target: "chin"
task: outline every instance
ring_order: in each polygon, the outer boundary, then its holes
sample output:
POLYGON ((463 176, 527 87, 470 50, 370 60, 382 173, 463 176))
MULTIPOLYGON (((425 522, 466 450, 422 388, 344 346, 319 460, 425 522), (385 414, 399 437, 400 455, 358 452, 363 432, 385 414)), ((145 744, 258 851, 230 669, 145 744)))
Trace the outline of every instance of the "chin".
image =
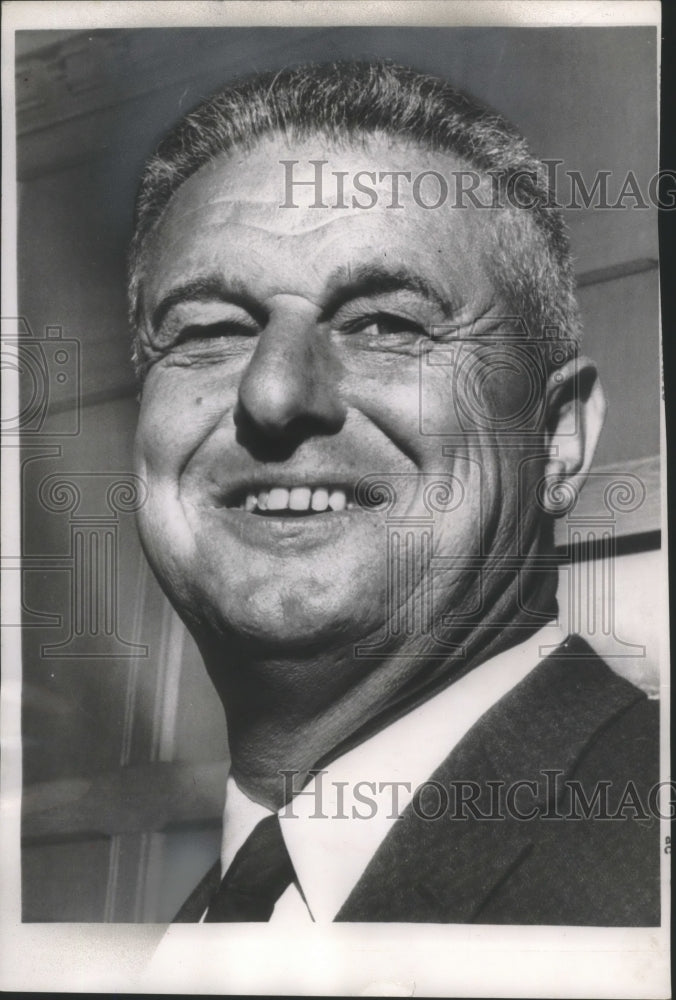
POLYGON ((320 648, 324 653, 332 648, 340 648, 352 642, 358 642, 378 627, 371 620, 373 616, 363 607, 347 606, 341 601, 319 603, 306 594, 288 590, 277 590, 274 595, 257 594, 255 599, 239 601, 234 605, 231 601, 205 602, 213 608, 211 623, 218 623, 216 630, 219 635, 228 635, 250 647, 263 647, 273 655, 291 655, 294 651, 307 653, 320 648))

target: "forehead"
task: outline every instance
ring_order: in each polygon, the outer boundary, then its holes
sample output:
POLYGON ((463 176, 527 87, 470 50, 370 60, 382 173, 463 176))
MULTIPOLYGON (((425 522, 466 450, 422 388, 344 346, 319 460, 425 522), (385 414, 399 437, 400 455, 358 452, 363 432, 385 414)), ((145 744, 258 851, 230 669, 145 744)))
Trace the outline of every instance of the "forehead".
POLYGON ((469 167, 451 154, 427 151, 412 143, 372 135, 359 142, 330 142, 319 134, 296 141, 281 137, 267 137, 250 150, 239 149, 216 157, 185 181, 173 196, 148 242, 145 271, 150 283, 174 281, 186 267, 195 272, 207 267, 214 258, 236 268, 242 263, 242 251, 249 257, 248 264, 274 246, 281 260, 295 263, 303 259, 313 273, 326 262, 347 268, 356 259, 377 257, 395 267, 405 263, 449 277, 461 267, 467 280, 484 265, 484 252, 490 239, 490 209, 478 210, 468 203, 457 207, 456 176, 469 167))

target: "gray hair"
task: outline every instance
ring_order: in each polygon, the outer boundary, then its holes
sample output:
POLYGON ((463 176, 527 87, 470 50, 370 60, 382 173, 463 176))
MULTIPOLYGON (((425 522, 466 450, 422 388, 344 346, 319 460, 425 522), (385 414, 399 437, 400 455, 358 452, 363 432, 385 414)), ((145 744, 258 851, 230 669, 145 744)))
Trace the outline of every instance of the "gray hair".
POLYGON ((561 341, 554 365, 576 354, 581 330, 569 244, 562 213, 554 201, 545 165, 532 156, 524 139, 511 124, 438 77, 422 74, 404 66, 378 61, 303 65, 242 80, 211 96, 185 117, 165 137, 143 172, 136 203, 135 228, 129 255, 129 316, 134 334, 134 358, 139 374, 143 369, 138 338, 144 245, 173 195, 186 179, 219 154, 236 149, 251 150, 260 139, 272 135, 302 138, 319 134, 335 141, 358 141, 376 133, 412 141, 425 150, 452 153, 481 173, 496 179, 502 191, 511 186, 512 195, 501 210, 487 214, 498 217, 489 263, 497 289, 510 314, 521 318, 532 337, 557 336, 561 341))

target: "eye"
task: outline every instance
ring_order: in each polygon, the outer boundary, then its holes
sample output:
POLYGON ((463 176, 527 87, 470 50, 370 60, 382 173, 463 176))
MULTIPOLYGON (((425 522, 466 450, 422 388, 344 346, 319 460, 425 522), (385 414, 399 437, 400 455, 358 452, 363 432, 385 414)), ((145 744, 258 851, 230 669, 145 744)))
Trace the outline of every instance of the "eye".
POLYGON ((339 331, 349 336, 359 335, 371 339, 387 339, 394 338, 400 340, 408 338, 413 339, 423 336, 428 336, 427 331, 423 325, 414 321, 409 317, 391 313, 380 312, 366 316, 362 316, 346 322, 339 331))
POLYGON ((255 336, 258 331, 256 326, 252 323, 247 323, 243 321, 236 321, 228 320, 205 324, 194 324, 186 326, 181 330, 175 342, 175 346, 202 341, 216 340, 222 338, 249 338, 255 336))

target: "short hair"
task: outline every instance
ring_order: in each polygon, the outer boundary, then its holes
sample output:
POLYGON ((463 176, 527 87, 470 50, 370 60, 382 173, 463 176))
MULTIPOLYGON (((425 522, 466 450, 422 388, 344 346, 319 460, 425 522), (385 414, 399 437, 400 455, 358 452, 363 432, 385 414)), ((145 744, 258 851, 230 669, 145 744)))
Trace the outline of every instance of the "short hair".
POLYGON ((512 197, 498 203, 505 207, 487 214, 498 219, 488 261, 496 288, 509 314, 521 318, 532 337, 556 336, 561 340, 555 364, 576 354, 581 328, 568 237, 560 208, 556 204, 545 165, 531 154, 523 137, 508 121, 443 80, 388 61, 361 62, 344 61, 325 64, 308 64, 242 79, 211 96, 188 114, 166 135, 145 167, 137 194, 134 232, 129 255, 129 316, 134 334, 134 359, 140 375, 144 368, 139 348, 138 329, 145 243, 172 197, 185 180, 218 155, 237 149, 249 150, 266 137, 277 135, 300 139, 319 134, 331 140, 358 142, 377 134, 411 142, 428 151, 452 153, 479 172, 496 178, 503 192, 511 183, 512 197))

